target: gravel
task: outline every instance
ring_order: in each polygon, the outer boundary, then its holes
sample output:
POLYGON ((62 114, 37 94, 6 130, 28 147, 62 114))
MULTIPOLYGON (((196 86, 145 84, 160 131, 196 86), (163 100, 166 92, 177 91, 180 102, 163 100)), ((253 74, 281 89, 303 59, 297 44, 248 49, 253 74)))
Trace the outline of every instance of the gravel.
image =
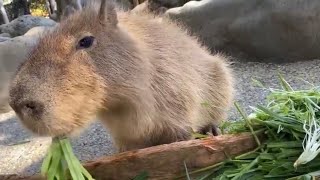
MULTIPOLYGON (((248 106, 254 106, 260 103, 264 103, 264 99, 267 92, 257 87, 253 87, 252 78, 259 80, 267 87, 280 87, 277 76, 278 70, 282 73, 287 81, 295 88, 299 88, 308 87, 308 85, 304 80, 317 85, 318 75, 319 77, 320 60, 312 60, 286 64, 269 64, 250 62, 234 62, 233 66, 236 79, 236 101, 249 113, 248 106)), ((43 158, 50 143, 50 139, 32 136, 26 129, 25 130, 16 118, 13 112, 4 114, 0 115, 0 174, 14 174, 31 175, 38 172, 43 158)), ((99 122, 91 125, 80 137, 73 139, 73 147, 76 154, 81 161, 92 160, 103 155, 110 155, 115 152, 109 135, 99 122)), ((236 120, 238 115, 234 108, 230 112, 230 120, 236 120)))

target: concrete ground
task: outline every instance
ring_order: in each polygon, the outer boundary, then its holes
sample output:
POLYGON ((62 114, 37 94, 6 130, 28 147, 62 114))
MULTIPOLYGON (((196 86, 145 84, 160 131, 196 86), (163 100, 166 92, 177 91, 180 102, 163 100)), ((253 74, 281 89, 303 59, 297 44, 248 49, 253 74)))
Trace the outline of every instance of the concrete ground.
MULTIPOLYGON (((298 88, 302 88, 308 86, 304 81, 307 81, 316 85, 320 75, 320 60, 315 60, 311 61, 299 62, 280 65, 268 64, 235 62, 233 65, 237 81, 236 90, 237 90, 236 99, 243 107, 253 106, 260 103, 263 103, 266 93, 265 91, 253 86, 251 78, 254 78, 260 81, 265 85, 269 87, 278 87, 277 73, 279 69, 292 86, 298 88)), ((25 130, 17 120, 12 112, 0 115, 0 174, 18 174, 29 175, 38 172, 43 158, 50 143, 50 139, 35 137, 25 130)), ((95 123, 79 137, 73 140, 73 145, 75 153, 82 161, 91 160, 100 156, 114 153, 114 149, 110 140, 110 136, 108 134, 99 123, 95 123)), ((230 119, 233 120, 238 116, 234 108, 230 112, 230 119)))

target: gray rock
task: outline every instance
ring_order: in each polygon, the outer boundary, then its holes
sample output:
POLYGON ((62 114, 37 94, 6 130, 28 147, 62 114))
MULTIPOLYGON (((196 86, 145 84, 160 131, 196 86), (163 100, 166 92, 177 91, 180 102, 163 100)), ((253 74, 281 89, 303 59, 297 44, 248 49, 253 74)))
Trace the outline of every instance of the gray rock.
POLYGON ((12 38, 8 37, 1 37, 0 35, 0 42, 3 42, 8 40, 12 38))
POLYGON ((9 37, 10 39, 11 35, 8 33, 2 33, 1 32, 0 37, 9 37))
POLYGON ((0 43, 0 109, 2 112, 0 111, 0 113, 4 113, 8 110, 8 101, 7 103, 8 95, 8 87, 11 75, 13 74, 20 63, 22 63, 26 56, 30 48, 33 45, 35 38, 31 37, 17 37, 10 40, 5 41, 0 43))
POLYGON ((183 6, 186 3, 190 1, 191 0, 146 0, 146 1, 138 5, 132 9, 132 12, 136 13, 143 12, 151 12, 157 14, 164 14, 167 10, 171 8, 183 6))
POLYGON ((26 36, 34 36, 43 35, 41 34, 49 32, 53 30, 54 30, 55 26, 56 28, 59 23, 58 23, 54 26, 38 26, 31 29, 23 35, 26 36))
POLYGON ((188 28, 191 33, 199 37, 199 39, 213 51, 220 51, 241 57, 245 57, 249 60, 270 61, 276 62, 295 61, 302 59, 314 59, 320 57, 320 17, 318 12, 320 11, 320 1, 316 0, 306 0, 302 1, 298 0, 283 1, 275 0, 212 0, 204 0, 200 1, 191 1, 180 7, 173 8, 166 11, 165 15, 170 18, 177 21, 188 28))
POLYGON ((23 15, 25 16, 21 16, 16 19, 12 21, 8 24, 4 24, 0 26, 0 32, 9 34, 13 37, 20 36, 24 34, 29 30, 34 27, 41 26, 50 26, 48 27, 55 26, 56 24, 56 22, 48 18, 42 17, 38 17, 30 15, 23 15))
POLYGON ((186 3, 190 1, 191 0, 148 0, 148 3, 154 7, 159 7, 172 8, 182 6, 186 3))
POLYGON ((30 30, 23 36, 19 36, 14 38, 10 38, 3 42, 0 41, 0 114, 7 112, 12 109, 8 105, 8 88, 11 78, 13 74, 16 70, 19 65, 25 60, 27 55, 30 50, 37 42, 40 36, 54 28, 42 27, 35 27, 30 30))

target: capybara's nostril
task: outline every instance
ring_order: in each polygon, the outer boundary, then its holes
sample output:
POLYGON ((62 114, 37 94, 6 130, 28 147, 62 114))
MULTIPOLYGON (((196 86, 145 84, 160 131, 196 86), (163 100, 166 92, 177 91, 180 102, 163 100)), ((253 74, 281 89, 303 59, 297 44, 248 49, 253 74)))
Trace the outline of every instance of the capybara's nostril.
POLYGON ((26 115, 31 116, 38 116, 42 114, 43 112, 43 104, 37 101, 23 101, 20 105, 20 111, 26 115))
POLYGON ((35 110, 36 108, 36 104, 33 102, 28 102, 25 104, 25 108, 27 108, 31 110, 35 110))

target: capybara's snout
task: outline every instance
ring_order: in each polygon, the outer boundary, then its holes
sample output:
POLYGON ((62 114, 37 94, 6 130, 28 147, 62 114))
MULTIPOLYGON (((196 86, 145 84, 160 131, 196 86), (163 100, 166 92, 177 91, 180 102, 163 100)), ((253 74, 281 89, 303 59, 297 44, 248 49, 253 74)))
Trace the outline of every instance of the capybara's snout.
MULTIPOLYGON (((19 74, 16 76, 9 89, 9 104, 25 127, 35 134, 42 136, 53 136, 68 135, 76 133, 92 120, 94 115, 99 108, 101 101, 101 95, 95 97, 94 93, 100 92, 98 87, 85 83, 78 82, 77 79, 69 77, 63 79, 59 76, 44 78, 46 75, 39 79, 37 78, 32 78, 32 75, 25 73, 28 71, 18 71, 19 74)), ((89 81, 94 83, 94 78, 89 81)), ((83 74, 78 76, 84 77, 83 74)))
MULTIPOLYGON (((91 122, 101 107, 104 102, 104 83, 101 79, 95 72, 95 68, 87 52, 79 51, 69 51, 67 55, 63 52, 56 54, 56 52, 61 51, 60 47, 55 46, 56 39, 50 37, 40 41, 37 47, 29 54, 31 54, 20 67, 17 71, 10 84, 9 91, 9 104, 14 111, 21 122, 32 132, 37 135, 44 136, 51 136, 70 135, 78 132, 91 122), (46 51, 46 49, 56 49, 53 51, 46 51), (48 48, 41 49, 46 46, 48 48)), ((59 39, 66 39, 63 34, 59 39)), ((71 48, 72 44, 64 48, 71 48)))
POLYGON ((30 91, 22 87, 24 86, 13 86, 10 90, 9 94, 10 92, 9 104, 14 111, 23 119, 30 119, 36 121, 36 120, 40 120, 42 115, 43 115, 45 108, 45 103, 40 100, 40 98, 34 97, 30 91))
POLYGON ((34 88, 30 88, 28 85, 30 84, 26 81, 19 81, 19 80, 12 83, 9 89, 9 104, 19 118, 23 125, 27 127, 32 132, 39 135, 48 135, 50 134, 48 130, 50 127, 49 116, 47 106, 48 108, 48 104, 46 98, 41 98, 39 91, 34 88))

